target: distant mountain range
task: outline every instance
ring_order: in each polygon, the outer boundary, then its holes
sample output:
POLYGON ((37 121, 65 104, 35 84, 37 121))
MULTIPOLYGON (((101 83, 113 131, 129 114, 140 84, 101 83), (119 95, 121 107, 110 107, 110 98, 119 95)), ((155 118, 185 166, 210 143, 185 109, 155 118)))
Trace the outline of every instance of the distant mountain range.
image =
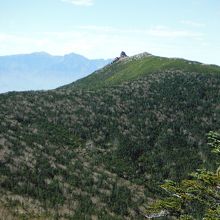
POLYGON ((44 52, 36 52, 36 53, 5 56, 0 56, 0 93, 11 91, 38 90, 48 89, 52 89, 65 84, 69 83, 85 76, 102 67, 111 62, 111 59, 103 60, 105 59, 89 59, 83 56, 73 53, 62 56, 54 56, 44 52))

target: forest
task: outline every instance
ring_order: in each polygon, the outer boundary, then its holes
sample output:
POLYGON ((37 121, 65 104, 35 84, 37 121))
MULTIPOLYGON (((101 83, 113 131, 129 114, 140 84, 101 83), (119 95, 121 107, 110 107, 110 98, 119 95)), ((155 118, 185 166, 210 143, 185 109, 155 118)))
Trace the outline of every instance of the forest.
POLYGON ((206 66, 197 62, 144 55, 138 58, 133 57, 109 65, 85 78, 63 87, 49 91, 12 92, 0 95, 0 210, 13 219, 145 219, 148 214, 162 211, 167 215, 182 219, 202 219, 202 216, 209 216, 205 219, 218 219, 219 213, 219 189, 213 188, 219 185, 219 178, 215 172, 219 161, 218 154, 213 154, 211 149, 218 153, 220 118, 220 66, 206 66), (193 191, 194 197, 188 195, 189 190, 193 191), (181 199, 172 195, 181 195, 181 199), (209 209, 214 202, 213 210, 209 209), (210 131, 218 132, 210 135, 210 131), (209 194, 207 198, 205 193, 209 194))

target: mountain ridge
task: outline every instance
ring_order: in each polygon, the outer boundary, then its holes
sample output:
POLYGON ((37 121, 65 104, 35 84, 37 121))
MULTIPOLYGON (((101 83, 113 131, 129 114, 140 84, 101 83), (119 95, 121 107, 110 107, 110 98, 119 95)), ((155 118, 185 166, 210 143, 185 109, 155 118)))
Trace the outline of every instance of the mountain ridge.
POLYGON ((71 82, 77 79, 81 78, 111 62, 111 59, 103 60, 105 59, 89 59, 83 56, 73 53, 67 54, 63 56, 54 56, 44 52, 34 52, 36 53, 5 56, 0 56, 0 75, 1 79, 0 84, 0 92, 6 92, 12 90, 32 90, 53 89, 57 87, 71 82))
POLYGON ((117 84, 123 81, 135 79, 139 77, 145 76, 149 73, 151 74, 155 72, 167 70, 177 69, 186 71, 205 72, 210 71, 215 72, 219 72, 220 67, 216 65, 208 64, 204 64, 197 61, 192 61, 184 59, 178 58, 170 58, 155 56, 147 52, 144 52, 133 56, 129 56, 117 61, 117 62, 106 65, 103 69, 98 70, 86 77, 70 84, 66 86, 69 87, 74 86, 78 87, 82 86, 87 87, 100 87, 96 84, 101 84, 101 87, 111 85, 117 84))

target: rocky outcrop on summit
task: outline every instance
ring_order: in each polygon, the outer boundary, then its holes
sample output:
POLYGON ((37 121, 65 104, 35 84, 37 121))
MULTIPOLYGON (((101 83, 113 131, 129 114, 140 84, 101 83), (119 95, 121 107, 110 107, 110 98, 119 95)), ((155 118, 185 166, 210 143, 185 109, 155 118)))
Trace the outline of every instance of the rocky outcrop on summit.
POLYGON ((120 55, 120 57, 117 57, 111 62, 114 63, 118 61, 128 57, 126 53, 123 51, 122 51, 120 55))
POLYGON ((120 55, 120 58, 128 57, 124 51, 122 51, 120 55))
POLYGON ((129 57, 123 50, 120 54, 120 56, 115 58, 112 62, 112 64, 119 61, 126 59, 127 60, 126 58, 129 58, 128 61, 141 59, 145 57, 153 56, 153 55, 147 52, 145 52, 129 57))

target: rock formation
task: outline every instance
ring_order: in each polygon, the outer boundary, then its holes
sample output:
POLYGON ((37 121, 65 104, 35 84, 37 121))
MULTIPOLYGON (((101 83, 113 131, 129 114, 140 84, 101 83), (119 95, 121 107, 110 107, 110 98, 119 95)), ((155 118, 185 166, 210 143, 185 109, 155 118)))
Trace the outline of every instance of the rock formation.
POLYGON ((124 51, 122 51, 120 55, 120 58, 128 57, 124 51))
POLYGON ((117 57, 111 62, 114 63, 127 57, 128 57, 124 51, 123 50, 120 54, 120 57, 117 57))

